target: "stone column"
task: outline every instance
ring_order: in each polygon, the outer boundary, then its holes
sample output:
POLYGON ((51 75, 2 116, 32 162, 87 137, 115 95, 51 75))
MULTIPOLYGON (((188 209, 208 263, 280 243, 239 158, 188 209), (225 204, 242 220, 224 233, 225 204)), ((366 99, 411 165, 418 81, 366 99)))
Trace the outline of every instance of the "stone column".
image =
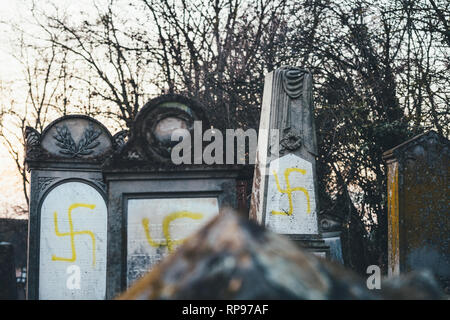
POLYGON ((320 252, 323 256, 327 250, 320 236, 318 225, 318 211, 316 165, 317 147, 313 115, 312 90, 312 75, 308 70, 292 67, 282 67, 266 75, 261 115, 257 156, 252 193, 252 199, 250 211, 250 218, 265 226, 275 232, 287 235, 313 251, 320 252))

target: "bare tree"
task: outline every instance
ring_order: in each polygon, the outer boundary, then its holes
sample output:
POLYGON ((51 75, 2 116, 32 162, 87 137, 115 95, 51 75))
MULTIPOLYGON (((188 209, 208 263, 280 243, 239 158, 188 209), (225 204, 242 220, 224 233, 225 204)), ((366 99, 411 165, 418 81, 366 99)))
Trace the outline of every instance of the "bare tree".
MULTIPOLYGON (((286 36, 289 40, 287 46, 293 54, 285 60, 293 64, 298 61, 311 67, 316 78, 315 89, 316 113, 319 130, 319 182, 321 186, 321 203, 328 213, 340 216, 347 229, 345 242, 346 260, 352 267, 362 272, 367 264, 385 262, 387 246, 386 171, 381 157, 382 153, 417 133, 433 128, 443 135, 449 135, 448 89, 450 79, 448 73, 448 45, 442 45, 441 32, 435 28, 443 23, 433 14, 435 10, 425 2, 403 1, 386 2, 382 1, 309 1, 293 5, 292 13, 297 26, 286 36), (367 243, 359 250, 355 250, 355 243, 367 243)), ((444 15, 449 16, 448 4, 442 2, 439 10, 444 15)))
MULTIPOLYGON (((43 39, 51 45, 66 51, 84 67, 83 72, 72 75, 82 84, 84 90, 88 90, 88 98, 98 98, 97 100, 105 107, 92 110, 93 115, 101 115, 106 118, 114 120, 121 126, 125 125, 129 127, 145 97, 144 86, 150 84, 146 77, 147 71, 144 67, 144 63, 149 59, 143 54, 144 50, 136 48, 134 39, 128 35, 127 19, 122 18, 123 14, 116 5, 116 1, 111 0, 106 8, 100 7, 94 3, 95 12, 93 17, 81 11, 82 17, 79 21, 70 20, 66 14, 56 9, 50 13, 38 9, 37 7, 33 8, 33 16, 46 35, 43 39)), ((137 25, 132 23, 130 28, 137 25)))
MULTIPOLYGON (((160 68, 160 86, 168 92, 181 92, 202 101, 207 106, 211 118, 224 127, 243 126, 256 127, 259 120, 259 111, 264 75, 276 65, 277 43, 283 35, 286 24, 285 18, 286 1, 263 0, 254 2, 236 0, 198 1, 179 1, 165 0, 161 1, 143 0, 157 31, 158 50, 153 53, 160 68)), ((141 34, 140 38, 152 41, 141 34)))

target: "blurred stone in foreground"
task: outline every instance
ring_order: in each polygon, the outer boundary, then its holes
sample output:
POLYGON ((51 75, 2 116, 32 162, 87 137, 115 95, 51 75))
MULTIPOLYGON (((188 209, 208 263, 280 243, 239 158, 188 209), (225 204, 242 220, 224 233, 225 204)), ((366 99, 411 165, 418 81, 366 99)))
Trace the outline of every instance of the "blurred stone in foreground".
POLYGON ((122 295, 118 299, 384 299, 435 299, 444 298, 433 278, 425 274, 418 274, 405 280, 400 279, 391 283, 382 283, 382 290, 367 290, 366 281, 341 266, 319 258, 300 249, 284 237, 271 232, 235 214, 230 210, 224 210, 221 214, 192 237, 173 254, 163 261, 122 295))

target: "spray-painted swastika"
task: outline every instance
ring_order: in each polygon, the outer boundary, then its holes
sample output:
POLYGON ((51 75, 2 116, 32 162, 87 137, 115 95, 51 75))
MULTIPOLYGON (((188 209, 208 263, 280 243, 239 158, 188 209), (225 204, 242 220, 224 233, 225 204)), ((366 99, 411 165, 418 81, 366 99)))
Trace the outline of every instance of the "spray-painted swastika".
POLYGON ((281 189, 277 173, 273 171, 278 191, 281 193, 288 195, 289 205, 289 211, 279 211, 273 210, 270 212, 274 215, 285 215, 289 216, 292 215, 294 209, 292 199, 292 192, 297 191, 301 191, 305 194, 307 201, 307 213, 311 213, 310 202, 310 197, 308 192, 305 188, 301 187, 297 187, 291 188, 289 180, 289 175, 293 172, 298 172, 302 174, 306 174, 306 170, 301 169, 297 168, 288 168, 284 170, 284 175, 286 183, 286 189, 281 189))
POLYGON ((150 234, 149 227, 149 218, 142 218, 142 223, 146 235, 147 241, 150 245, 154 247, 167 246, 169 252, 173 252, 175 245, 182 243, 185 239, 177 240, 173 240, 170 234, 169 226, 171 222, 177 219, 183 218, 187 218, 194 219, 198 220, 203 218, 203 214, 199 213, 195 213, 187 211, 178 211, 170 214, 165 217, 163 221, 163 232, 165 240, 160 242, 155 242, 152 238, 150 234))
POLYGON ((52 261, 61 261, 72 262, 76 261, 75 236, 80 235, 89 235, 92 240, 93 266, 95 266, 96 259, 95 256, 95 236, 93 232, 88 230, 78 231, 74 231, 72 216, 72 211, 77 208, 88 208, 92 210, 97 206, 93 204, 75 203, 70 205, 68 209, 68 213, 69 231, 64 233, 59 232, 57 212, 54 212, 54 220, 55 234, 59 237, 63 237, 70 236, 72 254, 72 258, 57 257, 56 255, 52 255, 52 261))

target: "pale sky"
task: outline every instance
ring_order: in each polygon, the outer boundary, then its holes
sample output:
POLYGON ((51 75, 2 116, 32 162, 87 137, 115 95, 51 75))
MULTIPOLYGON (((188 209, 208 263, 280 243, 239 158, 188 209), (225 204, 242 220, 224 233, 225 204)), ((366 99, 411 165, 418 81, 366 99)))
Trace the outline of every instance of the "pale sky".
MULTIPOLYGON (((18 54, 18 49, 14 49, 17 44, 18 33, 10 25, 19 25, 22 30, 26 30, 28 36, 27 40, 39 44, 39 27, 34 24, 34 19, 30 10, 34 2, 38 10, 50 14, 55 12, 54 4, 60 13, 64 13, 72 22, 84 18, 92 13, 97 14, 96 4, 99 8, 106 8, 110 0, 0 0, 0 106, 11 106, 11 98, 16 102, 12 105, 19 110, 25 106, 26 88, 23 79, 24 71, 21 64, 11 54, 18 54)), ((18 173, 16 165, 7 150, 2 141, 0 143, 0 217, 11 216, 11 207, 18 205, 26 208, 26 204, 22 188, 22 180, 18 173)), ((139 19, 145 16, 139 6, 130 7, 130 1, 124 0, 116 0, 115 7, 123 18, 130 17, 124 20, 131 25, 141 26, 139 19)), ((110 128, 113 134, 118 128, 110 128)))
MULTIPOLYGON (((10 54, 11 50, 10 43, 11 30, 4 22, 18 22, 22 19, 21 14, 22 1, 6 0, 0 0, 0 86, 7 86, 9 81, 20 77, 20 65, 10 54)), ((21 185, 21 179, 17 172, 14 162, 3 145, 0 143, 0 217, 11 216, 10 209, 14 204, 25 206, 25 202, 21 185)), ((0 103, 8 98, 0 95, 0 103)))
MULTIPOLYGON (((7 89, 11 88, 11 81, 17 86, 17 80, 21 79, 22 73, 21 64, 11 56, 13 49, 15 35, 8 23, 19 24, 26 27, 28 32, 33 33, 37 28, 32 26, 30 9, 33 0, 0 0, 0 86, 7 89)), ((0 142, 0 217, 10 217, 13 205, 20 205, 26 208, 26 203, 23 195, 21 178, 18 174, 15 164, 4 145, 0 142)), ((71 11, 75 15, 77 11, 82 10, 88 11, 92 6, 92 0, 58 0, 54 2, 62 9, 71 11)), ((20 97, 20 90, 14 90, 14 100, 21 101, 25 96, 20 97)), ((0 90, 0 103, 11 98, 0 90)), ((43 8, 48 5, 46 0, 34 1, 38 5, 43 8)))

